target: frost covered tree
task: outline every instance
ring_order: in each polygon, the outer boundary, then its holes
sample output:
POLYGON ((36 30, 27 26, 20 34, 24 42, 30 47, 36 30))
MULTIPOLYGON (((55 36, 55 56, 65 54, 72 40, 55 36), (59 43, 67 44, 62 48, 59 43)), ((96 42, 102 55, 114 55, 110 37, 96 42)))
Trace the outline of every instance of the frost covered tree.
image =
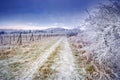
POLYGON ((101 80, 118 80, 116 79, 120 80, 120 0, 113 0, 115 1, 109 0, 110 3, 108 4, 101 4, 94 10, 89 14, 89 18, 86 19, 86 20, 89 24, 90 25, 88 27, 92 28, 92 32, 93 30, 96 34, 96 37, 94 39, 94 43, 92 43, 93 54, 94 62, 95 63, 100 65, 96 65, 101 74, 102 75, 98 78, 101 80))

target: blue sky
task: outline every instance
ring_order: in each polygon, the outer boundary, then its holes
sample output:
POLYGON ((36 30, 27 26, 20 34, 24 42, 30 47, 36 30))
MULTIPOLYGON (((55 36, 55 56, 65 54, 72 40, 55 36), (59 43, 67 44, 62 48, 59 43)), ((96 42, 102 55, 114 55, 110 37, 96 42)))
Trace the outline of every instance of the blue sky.
POLYGON ((104 0, 0 0, 0 28, 13 28, 9 26, 13 26, 19 29, 19 28, 26 27, 37 27, 41 28, 48 27, 75 27, 79 26, 80 22, 80 21, 85 15, 85 9, 89 9, 89 8, 94 6, 98 4, 99 3, 104 2, 104 0))

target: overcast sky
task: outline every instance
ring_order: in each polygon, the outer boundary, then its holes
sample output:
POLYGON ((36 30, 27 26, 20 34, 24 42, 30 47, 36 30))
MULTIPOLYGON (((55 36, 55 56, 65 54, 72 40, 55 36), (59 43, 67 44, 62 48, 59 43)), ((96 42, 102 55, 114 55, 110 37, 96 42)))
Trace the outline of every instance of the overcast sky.
POLYGON ((104 0, 0 0, 0 28, 5 29, 10 28, 17 29, 21 28, 28 29, 34 29, 41 28, 39 29, 50 27, 66 27, 70 28, 71 27, 75 27, 79 26, 81 20, 86 16, 85 11, 85 9, 89 9, 89 8, 93 7, 99 3, 106 1, 104 0))

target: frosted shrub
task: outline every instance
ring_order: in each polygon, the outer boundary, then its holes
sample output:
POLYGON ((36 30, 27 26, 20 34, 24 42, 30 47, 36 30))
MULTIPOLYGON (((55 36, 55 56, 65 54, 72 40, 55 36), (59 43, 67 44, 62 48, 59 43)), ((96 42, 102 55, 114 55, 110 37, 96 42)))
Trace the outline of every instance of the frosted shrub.
MULTIPOLYGON (((89 46, 89 48, 92 52, 94 64, 95 64, 100 74, 99 80, 115 80, 120 79, 120 2, 119 0, 117 1, 110 1, 110 3, 108 4, 102 4, 93 11, 92 10, 89 16, 86 20, 89 25, 87 25, 89 32, 88 37, 90 37, 91 38, 86 38, 87 41, 92 41, 91 46, 89 46), (93 34, 94 33, 96 34, 93 34)), ((86 33, 85 31, 84 33, 86 33)))

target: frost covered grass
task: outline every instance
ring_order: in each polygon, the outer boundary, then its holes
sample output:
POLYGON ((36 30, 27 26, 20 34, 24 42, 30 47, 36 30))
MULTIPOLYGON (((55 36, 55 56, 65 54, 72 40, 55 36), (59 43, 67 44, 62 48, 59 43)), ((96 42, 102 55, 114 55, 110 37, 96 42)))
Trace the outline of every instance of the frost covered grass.
MULTIPOLYGON (((56 37, 52 38, 49 38, 49 40, 45 39, 41 40, 42 43, 32 43, 28 45, 30 46, 20 46, 17 48, 6 49, 3 51, 10 52, 7 54, 3 56, 9 56, 6 58, 1 58, 0 63, 0 77, 1 79, 12 80, 56 80, 63 79, 68 80, 78 79, 83 80, 84 78, 83 76, 79 74, 79 71, 77 67, 76 66, 76 61, 74 58, 73 51, 72 53, 71 47, 67 38, 65 37, 56 37), (14 54, 11 53, 15 52, 14 53, 14 54)), ((81 70, 80 67, 79 69, 81 70)))
MULTIPOLYGON (((90 80, 88 79, 97 80, 115 80, 120 79, 116 77, 116 73, 114 73, 114 67, 110 67, 108 63, 110 63, 110 65, 114 65, 115 66, 111 61, 106 61, 106 58, 111 60, 112 59, 107 57, 109 56, 106 56, 100 57, 105 54, 101 52, 100 53, 100 49, 96 49, 100 43, 96 44, 98 43, 95 44, 94 42, 95 37, 94 34, 92 37, 90 33, 91 32, 86 32, 82 33, 74 37, 71 37, 70 40, 71 46, 74 54, 76 58, 75 58, 77 62, 79 68, 82 69, 83 69, 81 73, 81 69, 80 71, 79 75, 80 74, 85 76, 85 80, 90 80), (95 51, 99 52, 99 54, 95 53, 95 51), (104 61, 102 60, 101 59, 101 58, 105 60, 104 61), (94 40, 94 41, 90 41, 93 40, 94 40), (92 38, 89 38, 90 37, 92 38), (100 54, 102 55, 99 55, 100 54), (97 56, 99 57, 96 57, 97 56)), ((119 73, 119 70, 116 66, 116 68, 118 71, 119 73)), ((113 60, 114 58, 115 57, 117 56, 113 56, 113 60)), ((116 57, 116 60, 119 60, 119 58, 117 59, 116 57)), ((108 55, 110 56, 110 52, 108 55)), ((105 51, 105 48, 101 48, 104 49, 105 51)))
POLYGON ((52 53, 48 58, 46 62, 41 66, 39 68, 37 73, 33 75, 35 76, 34 77, 33 80, 40 80, 38 79, 44 80, 42 79, 46 80, 50 78, 50 76, 54 75, 53 78, 54 78, 57 71, 51 68, 51 67, 55 62, 54 58, 55 59, 57 57, 59 49, 60 49, 60 46, 58 46, 52 53))
POLYGON ((63 38, 61 42, 57 48, 56 46, 56 48, 53 52, 48 58, 46 62, 41 66, 40 66, 38 70, 34 75, 33 80, 63 80, 61 79, 67 80, 71 80, 76 79, 80 80, 85 79, 80 75, 79 75, 77 71, 78 71, 75 66, 76 66, 73 54, 72 53, 71 49, 68 42, 67 38, 63 38))
POLYGON ((79 67, 78 69, 78 66, 72 50, 68 40, 66 37, 60 37, 62 38, 57 37, 55 38, 49 38, 49 40, 44 40, 38 43, 33 43, 28 46, 24 47, 23 46, 19 46, 19 48, 17 48, 13 49, 13 50, 15 54, 12 54, 11 50, 10 49, 10 53, 6 55, 12 55, 7 58, 4 58, 0 60, 0 75, 1 79, 12 80, 60 80, 58 79, 71 80, 76 79, 80 80, 84 80, 84 76, 81 74, 79 74, 81 69, 81 73, 84 71, 79 67))
POLYGON ((96 70, 96 66, 94 65, 93 61, 92 57, 93 58, 91 54, 90 56, 91 51, 89 49, 89 51, 85 48, 87 47, 91 44, 89 42, 85 42, 82 38, 81 40, 82 36, 78 35, 80 36, 75 37, 71 37, 70 40, 72 49, 76 58, 75 58, 77 62, 78 66, 77 66, 79 70, 79 74, 84 76, 85 78, 85 80, 93 79, 94 76, 94 78, 99 76, 99 72, 96 70), (78 45, 82 47, 80 47, 76 46, 78 45), (92 79, 91 77, 92 75, 92 79))
POLYGON ((1 59, 0 62, 0 79, 1 79, 5 80, 4 79, 8 80, 12 79, 13 80, 19 79, 24 76, 25 76, 27 71, 34 66, 34 64, 39 57, 43 55, 45 51, 49 49, 56 41, 58 41, 59 38, 57 37, 55 38, 49 38, 49 40, 45 39, 41 40, 39 43, 32 43, 28 45, 30 46, 23 47, 23 45, 22 45, 17 48, 10 49, 8 50, 9 49, 6 50, 7 54, 6 53, 2 53, 0 59, 1 59))

